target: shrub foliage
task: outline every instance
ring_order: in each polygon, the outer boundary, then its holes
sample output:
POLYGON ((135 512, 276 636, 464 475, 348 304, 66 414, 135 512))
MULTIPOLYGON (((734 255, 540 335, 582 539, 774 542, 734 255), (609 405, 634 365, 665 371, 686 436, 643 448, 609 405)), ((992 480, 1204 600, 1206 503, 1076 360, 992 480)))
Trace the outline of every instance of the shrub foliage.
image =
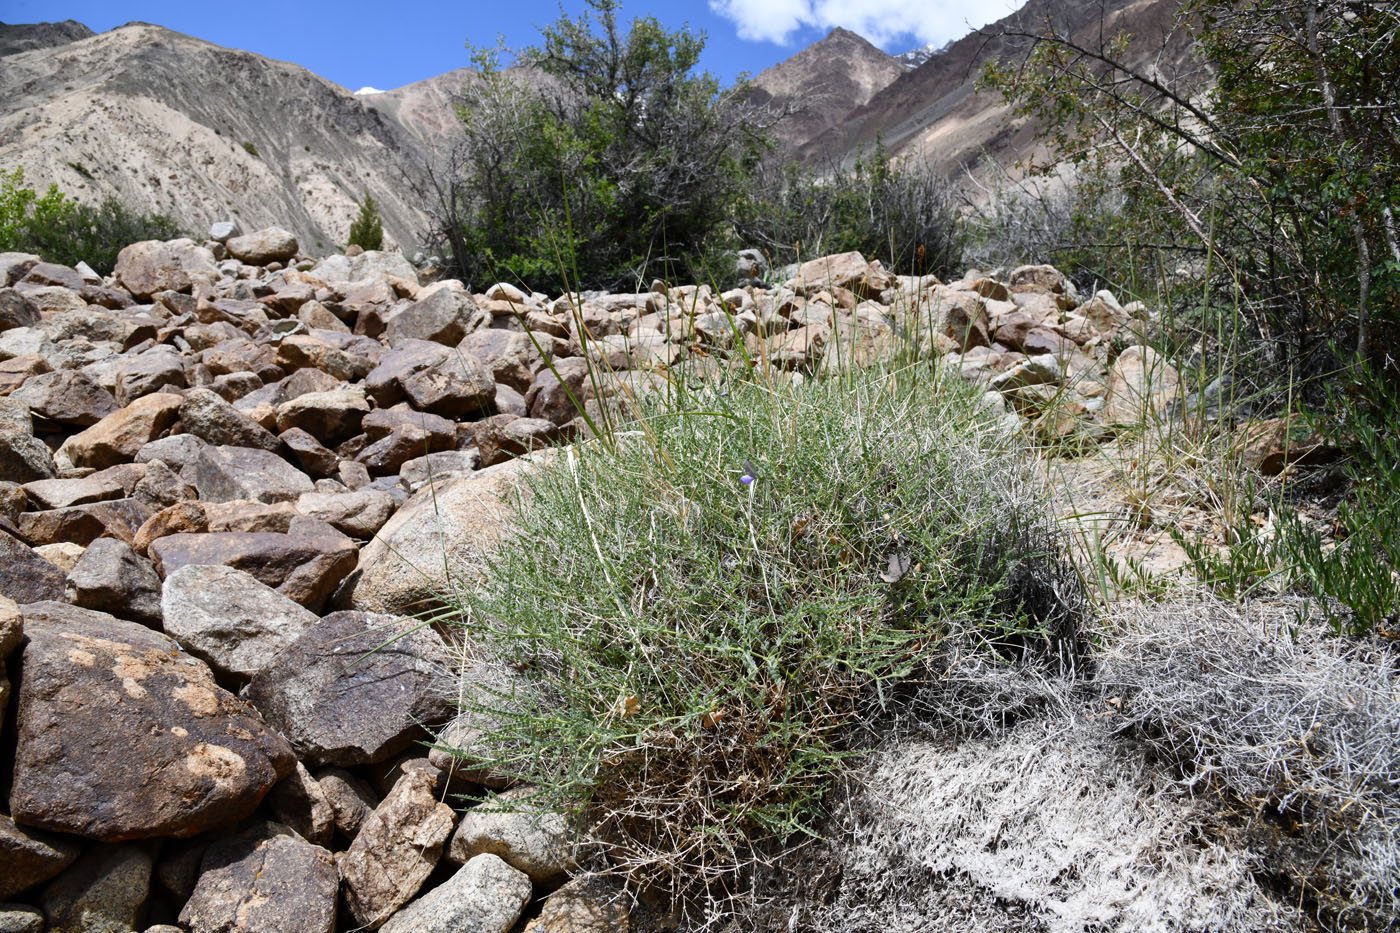
POLYGON ((359 203, 359 212, 350 229, 347 246, 356 244, 365 250, 380 250, 383 244, 383 232, 382 219, 377 204, 370 193, 366 190, 362 199, 359 203))

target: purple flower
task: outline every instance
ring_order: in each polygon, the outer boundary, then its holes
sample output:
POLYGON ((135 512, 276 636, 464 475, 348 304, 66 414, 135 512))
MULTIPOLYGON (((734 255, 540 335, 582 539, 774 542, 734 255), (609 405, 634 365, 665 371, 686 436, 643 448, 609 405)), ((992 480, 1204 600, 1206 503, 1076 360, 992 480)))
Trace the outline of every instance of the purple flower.
POLYGON ((740 477, 740 482, 747 486, 752 486, 756 478, 756 473, 750 461, 746 458, 744 472, 740 477))

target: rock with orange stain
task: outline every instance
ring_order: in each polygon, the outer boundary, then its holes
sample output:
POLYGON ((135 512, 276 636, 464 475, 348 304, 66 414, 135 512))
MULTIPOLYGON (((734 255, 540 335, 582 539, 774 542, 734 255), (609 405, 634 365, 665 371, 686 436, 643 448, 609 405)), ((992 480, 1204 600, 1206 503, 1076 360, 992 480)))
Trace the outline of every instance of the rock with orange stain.
POLYGON ((184 837, 232 823, 248 815, 270 788, 296 764, 289 743, 266 726, 246 703, 217 686, 207 665, 182 651, 172 638, 140 625, 60 603, 42 602, 23 606, 25 645, 21 652, 14 778, 10 798, 11 814, 18 824, 110 841, 166 836, 184 837))

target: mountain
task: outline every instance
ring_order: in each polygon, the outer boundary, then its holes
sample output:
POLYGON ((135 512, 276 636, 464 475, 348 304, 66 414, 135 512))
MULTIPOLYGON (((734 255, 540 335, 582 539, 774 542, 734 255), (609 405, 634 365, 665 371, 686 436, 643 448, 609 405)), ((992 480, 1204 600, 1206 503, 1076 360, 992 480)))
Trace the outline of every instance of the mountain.
POLYGON ((794 113, 776 127, 780 145, 792 150, 838 126, 848 114, 869 101, 873 95, 905 72, 905 65, 851 31, 836 27, 824 38, 782 62, 761 72, 754 80, 754 102, 780 111, 789 107, 794 113))
POLYGON ((379 100, 388 94, 361 98, 299 66, 216 45, 149 24, 134 23, 97 35, 76 23, 0 26, 0 101, 0 170, 23 164, 27 180, 38 187, 54 183, 80 200, 94 202, 109 194, 138 209, 168 213, 193 233, 202 233, 213 221, 233 218, 249 230, 272 224, 287 227, 311 253, 343 246, 361 194, 368 189, 379 203, 388 240, 411 248, 426 220, 409 188, 418 175, 431 136, 442 129, 440 115, 425 103, 420 108, 433 129, 404 127, 379 100))

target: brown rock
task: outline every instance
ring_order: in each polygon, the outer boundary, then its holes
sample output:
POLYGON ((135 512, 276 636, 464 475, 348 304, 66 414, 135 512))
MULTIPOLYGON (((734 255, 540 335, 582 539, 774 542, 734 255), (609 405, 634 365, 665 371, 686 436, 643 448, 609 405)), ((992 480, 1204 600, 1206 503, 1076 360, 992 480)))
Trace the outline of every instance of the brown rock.
POLYGON ((495 398, 495 382, 490 372, 471 355, 460 351, 455 351, 438 363, 404 378, 399 383, 413 408, 450 418, 461 419, 489 414, 495 398))
POLYGON ((187 385, 184 360, 178 350, 166 345, 157 345, 133 356, 124 356, 116 369, 114 394, 117 404, 124 406, 141 397, 168 388, 181 389, 187 385))
POLYGON ((59 450, 76 466, 100 469, 132 460, 141 447, 166 432, 177 419, 183 399, 179 395, 159 393, 140 398, 65 441, 59 450))
POLYGON ((18 539, 0 529, 0 595, 20 604, 24 604, 43 600, 56 600, 64 598, 65 572, 37 554, 18 539))
POLYGON ((144 913, 150 887, 153 863, 148 850, 143 846, 123 845, 119 846, 94 846, 43 890, 41 901, 49 933, 89 933, 93 931, 120 933, 137 929, 136 925, 144 913))
POLYGON ((293 772, 276 785, 268 798, 268 803, 277 820, 314 845, 326 847, 330 845, 336 828, 335 813, 325 792, 299 761, 293 772))
POLYGON ((303 514, 328 523, 343 533, 358 538, 371 538, 391 516, 396 507, 393 497, 389 493, 378 490, 366 489, 339 493, 305 493, 297 500, 296 509, 303 514))
POLYGON ((57 875, 77 859, 81 850, 76 839, 18 826, 10 817, 0 814, 0 901, 7 900, 57 875))
POLYGON ((9 288, 2 288, 0 292, 0 332, 19 327, 36 327, 41 321, 40 310, 35 304, 21 293, 9 288))
POLYGON ((339 464, 339 458, 336 453, 323 446, 316 438, 306 431, 296 427, 283 430, 278 439, 286 445, 297 465, 310 476, 320 478, 333 475, 339 464))
POLYGON ((243 694, 262 714, 265 720, 291 741, 302 761, 311 764, 353 765, 385 761, 409 747, 422 734, 422 726, 446 722, 452 706, 441 694, 437 681, 450 662, 445 647, 433 630, 403 618, 350 611, 331 614, 307 630, 252 679, 243 694))
POLYGON ((86 546, 101 536, 111 536, 128 543, 133 542, 137 531, 152 514, 148 507, 133 497, 56 509, 23 513, 19 518, 17 529, 26 540, 35 545, 65 542, 86 546))
POLYGON ((18 696, 19 724, 10 807, 17 822, 107 841, 165 836, 188 836, 235 821, 250 813, 267 791, 293 768, 292 750, 241 701, 217 687, 207 666, 180 651, 173 639, 136 624, 58 603, 44 602, 24 607, 24 627, 28 642, 21 657, 22 671, 18 696))
POLYGON ((181 533, 198 533, 208 530, 207 519, 203 505, 196 501, 183 501, 168 507, 151 516, 137 531, 131 543, 134 553, 145 555, 152 542, 167 535, 181 533))
POLYGON ((385 354, 377 365, 365 376, 364 385, 367 392, 382 409, 404 400, 403 381, 415 374, 436 365, 447 358, 453 350, 440 344, 419 340, 405 340, 385 354))
POLYGON ((54 460, 47 446, 28 432, 3 426, 0 430, 0 475, 10 482, 28 483, 53 477, 56 472, 54 460))
POLYGON ((490 313, 478 306, 469 294, 456 281, 447 281, 429 287, 420 292, 416 301, 404 308, 388 320, 385 336, 389 344, 396 347, 408 340, 426 340, 450 346, 458 344, 467 334, 481 327, 490 326, 490 313))
POLYGON ((361 420, 371 410, 362 387, 353 387, 324 392, 315 392, 303 394, 281 404, 277 409, 277 424, 280 432, 299 427, 326 445, 333 445, 360 433, 361 420))
POLYGON ((233 237, 226 241, 225 245, 230 255, 241 261, 252 265, 263 266, 273 262, 282 262, 294 258, 299 248, 296 237, 286 230, 275 227, 268 227, 250 234, 233 237))
POLYGON ((238 446, 210 446, 201 449, 192 468, 192 479, 201 499, 206 502, 219 502, 241 499, 250 499, 268 503, 292 501, 315 488, 310 478, 277 455, 267 450, 238 446))
POLYGON ((211 253, 188 239, 178 239, 169 242, 145 241, 132 244, 122 249, 118 256, 114 274, 123 287, 138 299, 149 299, 158 292, 168 290, 187 292, 196 283, 218 281, 219 274, 211 253))
POLYGON ((339 882, 334 860, 328 851, 307 841, 277 823, 261 823, 236 836, 212 844, 206 853, 198 884, 179 916, 181 924, 193 933, 331 933, 336 927, 336 899, 339 882))
POLYGON ((508 385, 522 393, 527 392, 537 372, 545 366, 544 360, 529 334, 493 328, 484 328, 475 331, 462 340, 458 346, 459 350, 474 357, 488 369, 497 383, 508 385))
POLYGON ((336 829, 346 838, 352 840, 357 834, 363 822, 381 801, 369 783, 340 768, 330 767, 315 772, 316 780, 332 810, 336 829))
POLYGON ((28 406, 34 415, 51 421, 83 427, 91 426, 118 409, 116 401, 111 394, 80 370, 59 370, 34 375, 12 393, 10 397, 28 406))
POLYGON ((475 440, 480 452, 480 466, 489 467, 532 451, 542 449, 557 441, 560 429, 551 421, 534 418, 517 418, 513 416, 496 416, 483 420, 475 435, 475 440))
POLYGON ((158 538, 147 549, 164 579, 181 567, 193 564, 223 565, 247 571, 265 584, 313 611, 319 608, 356 564, 358 549, 350 539, 318 538, 292 534, 227 532, 198 534, 173 534, 158 538))
POLYGON ((276 451, 280 446, 276 436, 249 418, 212 390, 204 388, 194 388, 187 391, 180 409, 180 417, 184 430, 209 444, 240 448, 256 448, 266 451, 276 451))
POLYGON ((357 922, 375 930, 413 898, 438 862, 443 846, 452 830, 454 816, 451 808, 437 799, 436 792, 440 772, 425 766, 405 773, 389 795, 365 821, 351 846, 338 860, 348 907, 357 922))
POLYGON ((1010 291, 1019 293, 1062 294, 1068 291, 1068 283, 1063 274, 1050 265, 1028 265, 1015 268, 1007 279, 1010 291))
POLYGON ((629 933, 631 926, 627 894, 617 880, 597 875, 587 875, 573 880, 547 898, 538 916, 526 925, 523 933, 629 933))
POLYGON ((116 538, 99 538, 91 543, 68 575, 65 592, 68 601, 82 608, 101 611, 157 629, 161 627, 161 580, 148 560, 134 553, 128 544, 116 538))

